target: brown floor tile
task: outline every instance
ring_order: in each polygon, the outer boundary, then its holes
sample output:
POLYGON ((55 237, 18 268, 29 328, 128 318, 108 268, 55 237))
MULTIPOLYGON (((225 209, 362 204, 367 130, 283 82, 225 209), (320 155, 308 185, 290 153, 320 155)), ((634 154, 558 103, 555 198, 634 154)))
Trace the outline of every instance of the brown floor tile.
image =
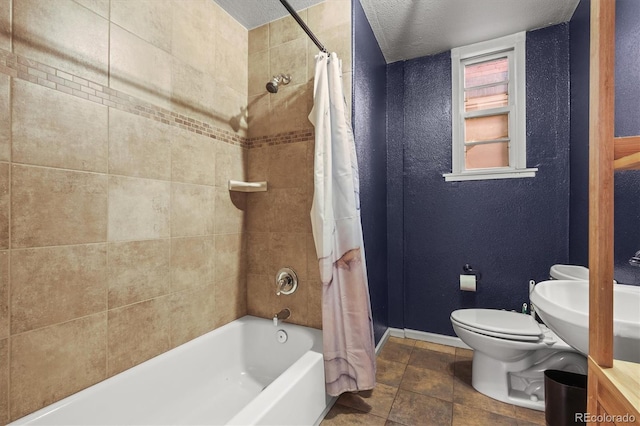
POLYGON ((392 341, 388 341, 385 345, 382 350, 378 356, 378 359, 383 359, 387 360, 406 364, 409 360, 413 349, 413 347, 392 341))
POLYGON ((545 412, 543 411, 534 410, 522 407, 516 406, 515 409, 515 418, 518 420, 519 424, 527 424, 546 425, 545 412))
MULTIPOLYGON (((538 426, 541 424, 539 423, 533 423, 526 420, 515 419, 517 426, 538 426)), ((542 425, 546 425, 546 423, 542 423, 542 425)))
POLYGON ((399 390, 388 418, 390 420, 408 426, 419 425, 423 426, 432 425, 437 426, 450 425, 452 417, 452 403, 435 398, 407 391, 399 390))
POLYGON ((488 425, 497 426, 517 426, 517 420, 513 418, 508 417, 497 414, 479 409, 458 404, 453 404, 453 419, 451 425, 454 426, 484 426, 488 425))
POLYGON ((455 347, 429 342, 423 341, 418 341, 415 345, 416 348, 424 349, 443 353, 454 354, 456 349, 455 347))
POLYGON ((472 372, 472 360, 468 359, 458 360, 456 357, 456 361, 453 364, 454 376, 467 383, 471 384, 472 372))
POLYGON ((406 369, 401 383, 400 388, 425 395, 434 397, 451 402, 453 399, 453 376, 445 372, 419 368, 409 365, 406 369))
POLYGON ((402 363, 396 362, 378 358, 377 361, 377 366, 376 381, 379 383, 383 383, 395 387, 399 386, 403 376, 406 365, 402 363))
POLYGON ((381 383, 377 383, 374 389, 370 391, 366 391, 355 393, 343 393, 337 401, 337 404, 353 408, 358 410, 385 418, 387 418, 396 395, 398 388, 390 386, 381 383))
POLYGON ((321 424, 325 425, 366 425, 403 426, 420 425, 455 426, 492 425, 536 426, 545 425, 544 413, 500 402, 477 392, 471 385, 473 351, 409 339, 390 337, 377 359, 377 384, 373 391, 343 394, 321 424))
POLYGON ((381 417, 376 416, 348 407, 342 405, 336 404, 332 408, 322 421, 320 426, 355 426, 359 425, 366 426, 381 426, 385 425, 385 419, 381 417))
POLYGON ((454 389, 454 393, 453 402, 462 405, 492 412, 500 415, 515 418, 515 409, 513 405, 501 402, 478 392, 471 386, 471 377, 467 377, 461 378, 455 375, 453 379, 454 389))
POLYGON ((415 367, 428 369, 445 372, 449 374, 453 374, 453 363, 455 360, 455 355, 417 348, 413 348, 409 362, 409 365, 415 366, 415 367))

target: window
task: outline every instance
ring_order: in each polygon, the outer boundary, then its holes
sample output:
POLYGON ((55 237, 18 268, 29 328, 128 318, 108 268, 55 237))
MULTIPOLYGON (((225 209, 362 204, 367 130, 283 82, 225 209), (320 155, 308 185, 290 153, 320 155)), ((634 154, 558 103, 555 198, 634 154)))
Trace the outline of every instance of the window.
POLYGON ((510 36, 454 49, 451 50, 452 69, 452 172, 443 175, 447 181, 533 177, 538 168, 526 168, 526 152, 525 33, 521 32, 510 36))

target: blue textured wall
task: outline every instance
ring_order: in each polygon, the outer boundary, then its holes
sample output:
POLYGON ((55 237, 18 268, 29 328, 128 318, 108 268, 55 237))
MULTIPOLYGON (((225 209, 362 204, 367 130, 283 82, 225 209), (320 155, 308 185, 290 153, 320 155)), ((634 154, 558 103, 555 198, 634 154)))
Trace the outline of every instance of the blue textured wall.
POLYGON ((403 224, 404 206, 404 109, 397 106, 404 106, 404 65, 401 61, 387 65, 387 80, 396 84, 389 84, 387 88, 387 223, 388 258, 387 262, 388 272, 388 295, 389 307, 388 318, 390 327, 404 328, 404 228, 403 224))
MULTIPOLYGON (((473 307, 519 309, 524 301, 528 302, 528 281, 546 279, 551 264, 568 261, 569 193, 569 30, 566 24, 527 33, 527 166, 540 168, 536 178, 457 182, 445 182, 442 174, 451 171, 451 68, 449 52, 388 66, 388 116, 390 121, 403 119, 403 189, 404 287, 389 281, 390 300, 396 301, 395 292, 403 292, 403 327, 454 336, 448 315, 455 309, 473 307), (460 292, 458 276, 467 262, 483 274, 476 293, 460 292), (393 95, 397 89, 402 95, 393 95)), ((397 159, 394 168, 389 167, 389 188, 397 186, 397 159)), ((389 134, 389 149, 397 150, 396 134, 389 134)), ((399 123, 389 124, 389 132, 398 131, 399 123)), ((390 220, 388 233, 398 226, 390 220)), ((389 311, 394 313, 399 310, 394 306, 389 311)))
POLYGON ((570 100, 571 104, 570 148, 570 240, 569 261, 573 264, 588 266, 588 206, 589 130, 588 122, 589 112, 589 72, 590 52, 589 41, 590 17, 588 1, 581 1, 575 11, 570 23, 570 67, 571 91, 570 100))
POLYGON ((360 174, 360 192, 363 230, 375 337, 377 343, 387 328, 388 308, 387 279, 387 218, 386 187, 387 183, 386 130, 386 63, 359 1, 352 1, 353 25, 353 117, 354 131, 360 174))
MULTIPOLYGON (((589 34, 589 1, 582 0, 570 22, 571 58, 571 204, 570 263, 588 265, 588 162, 589 34)), ((616 75, 615 132, 617 136, 627 136, 640 134, 640 22, 640 3, 636 0, 618 0, 616 6, 616 75)), ((614 236, 615 278, 622 283, 640 285, 640 269, 628 266, 628 260, 640 247, 640 171, 623 171, 615 174, 615 207, 614 236)))
MULTIPOLYGON (((453 335, 448 318, 451 310, 473 306, 518 309, 526 298, 526 281, 545 279, 550 264, 564 262, 587 265, 588 261, 588 159, 589 1, 582 0, 570 23, 570 37, 567 24, 527 33, 527 53, 528 165, 541 169, 535 179, 445 183, 441 173, 450 171, 451 114, 449 53, 386 65, 386 92, 380 89, 384 61, 358 0, 354 2, 354 125, 362 175, 363 221, 368 260, 370 286, 377 341, 387 325, 453 335), (459 292, 457 278, 464 263, 470 263, 484 274, 476 294, 459 292), (381 205, 386 196, 386 213, 381 205), (385 120, 386 148, 383 139, 385 120)), ((640 133, 640 15, 640 1, 617 0, 616 134, 622 136, 640 133)), ((622 282, 640 284, 640 269, 628 267, 627 260, 640 246, 640 171, 617 172, 615 234, 616 279, 622 282)))

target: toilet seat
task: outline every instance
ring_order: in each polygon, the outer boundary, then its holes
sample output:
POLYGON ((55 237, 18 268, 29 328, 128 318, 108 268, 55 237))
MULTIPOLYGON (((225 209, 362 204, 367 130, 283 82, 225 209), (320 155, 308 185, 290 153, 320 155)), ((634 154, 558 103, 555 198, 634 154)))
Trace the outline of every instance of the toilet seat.
POLYGON ((452 323, 462 328, 469 330, 469 331, 497 338, 508 340, 520 341, 527 342, 537 342, 541 340, 541 336, 532 336, 511 334, 495 332, 486 330, 476 327, 461 323, 452 318, 451 319, 452 323))
POLYGON ((451 321, 457 325, 470 331, 493 337, 517 341, 538 342, 544 338, 544 332, 536 321, 530 316, 514 312, 491 309, 463 309, 452 312, 451 317, 451 321))

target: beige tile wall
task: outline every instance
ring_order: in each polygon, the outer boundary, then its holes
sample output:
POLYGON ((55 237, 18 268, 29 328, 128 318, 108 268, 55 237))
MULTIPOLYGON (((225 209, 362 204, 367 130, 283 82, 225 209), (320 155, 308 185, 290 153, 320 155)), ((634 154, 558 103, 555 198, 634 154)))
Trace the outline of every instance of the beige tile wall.
POLYGON ((108 128, 107 123, 108 107, 88 102, 80 98, 61 95, 45 87, 32 84, 26 81, 14 80, 12 87, 14 101, 12 111, 12 153, 12 161, 17 163, 105 173, 108 166, 108 128), (78 122, 84 123, 78 127, 78 122))
MULTIPOLYGON (((321 291, 309 218, 312 193, 313 129, 307 118, 312 102, 315 46, 289 16, 248 32, 211 0, 0 0, 0 425, 16 419, 248 313, 269 318, 284 306, 292 309, 292 322, 321 328, 321 291), (276 296, 273 283, 277 268, 291 266, 300 274, 300 289, 292 296, 276 296), (227 180, 268 180, 270 191, 252 194, 229 193, 227 180), (264 84, 277 73, 290 73, 294 80, 274 95, 267 94, 264 84)), ((300 13, 322 42, 342 58, 347 102, 351 104, 351 17, 349 0, 328 0, 300 13)))
POLYGON ((39 0, 13 0, 12 4, 13 20, 13 52, 38 61, 100 84, 106 84, 108 79, 109 39, 109 21, 72 0, 43 1, 39 0))
MULTIPOLYGON (((269 190, 264 193, 248 194, 247 234, 247 307, 250 314, 270 318, 283 307, 290 307, 293 322, 318 328, 322 327, 321 310, 322 286, 320 282, 309 214, 313 193, 313 128, 307 117, 313 104, 313 81, 317 48, 290 16, 249 31, 249 68, 248 83, 249 105, 249 140, 252 145, 248 157, 248 173, 250 181, 268 180, 269 190), (276 296, 274 279, 278 269, 285 266, 294 268, 300 279, 298 290, 292 295, 276 296), (277 94, 269 94, 264 87, 273 74, 290 74, 293 78, 289 85, 280 87, 277 94)), ((343 78, 347 102, 350 110, 351 96, 351 2, 347 0, 328 0, 299 13, 301 17, 330 52, 335 51, 343 62, 343 78)))
POLYGON ((248 32, 210 0, 0 0, 0 424, 5 424, 233 320, 247 313, 245 220, 247 207, 246 194, 230 194, 226 187, 228 179, 246 179, 248 32))

